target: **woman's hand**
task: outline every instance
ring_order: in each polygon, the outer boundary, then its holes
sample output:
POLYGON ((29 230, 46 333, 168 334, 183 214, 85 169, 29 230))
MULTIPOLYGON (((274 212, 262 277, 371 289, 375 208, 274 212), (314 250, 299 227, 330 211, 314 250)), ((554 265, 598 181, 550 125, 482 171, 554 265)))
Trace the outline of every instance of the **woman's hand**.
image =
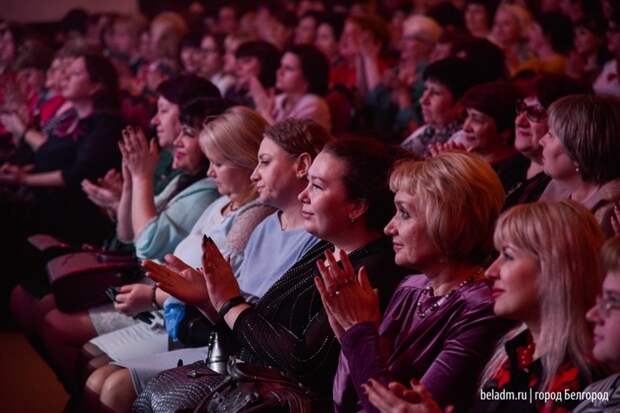
POLYGON ((132 316, 148 310, 152 310, 153 287, 145 284, 129 284, 117 288, 118 293, 115 298, 114 306, 116 310, 127 315, 132 316))
POLYGON ((253 99, 258 112, 271 124, 275 107, 275 95, 272 89, 266 90, 255 76, 252 76, 249 80, 249 92, 253 99))
POLYGON ((400 383, 396 382, 390 383, 387 388, 377 381, 372 378, 369 383, 361 386, 367 394, 369 401, 382 413, 451 413, 454 409, 450 406, 443 410, 440 407, 434 400, 424 385, 418 383, 415 379, 411 380, 411 390, 400 383))
POLYGON ((24 134, 27 128, 27 122, 15 111, 10 112, 5 112, 0 114, 0 121, 8 131, 12 134, 14 138, 16 143, 18 143, 18 139, 20 139, 24 134))
POLYGON ((15 185, 21 184, 24 178, 28 173, 34 169, 34 165, 29 165, 21 166, 8 163, 4 163, 0 168, 0 183, 15 185))
POLYGON ((334 321, 341 331, 333 331, 339 337, 344 332, 357 324, 365 322, 379 323, 381 316, 377 292, 370 285, 365 268, 361 266, 356 277, 352 263, 344 251, 339 251, 342 264, 342 269, 338 264, 332 252, 328 250, 325 254, 328 267, 320 260, 316 263, 322 278, 316 277, 315 282, 328 316, 334 321))
POLYGON ((128 127, 123 130, 123 140, 119 145, 125 163, 133 179, 141 179, 143 178, 152 179, 159 157, 159 150, 154 138, 149 143, 141 130, 132 127, 128 127))
POLYGON ((187 303, 197 306, 201 306, 209 302, 209 298, 204 278, 201 272, 191 267, 175 256, 171 254, 166 254, 165 259, 166 265, 158 264, 150 260, 145 260, 142 264, 147 271, 146 275, 150 278, 157 282, 157 286, 177 298, 187 303))
POLYGON ((97 179, 97 185, 86 179, 83 180, 81 184, 83 190, 91 201, 100 207, 110 209, 116 211, 118 207, 121 196, 123 184, 123 180, 120 173, 114 169, 110 169, 104 177, 97 179))
POLYGON ((204 236, 202 248, 203 250, 202 262, 203 266, 202 270, 208 293, 211 302, 216 311, 219 311, 223 305, 232 298, 239 296, 241 293, 239 286, 228 261, 224 258, 215 244, 210 238, 204 236))
POLYGON ((444 152, 455 151, 468 151, 466 147, 462 144, 450 141, 445 143, 429 144, 428 147, 429 153, 428 157, 430 158, 435 157, 444 152))

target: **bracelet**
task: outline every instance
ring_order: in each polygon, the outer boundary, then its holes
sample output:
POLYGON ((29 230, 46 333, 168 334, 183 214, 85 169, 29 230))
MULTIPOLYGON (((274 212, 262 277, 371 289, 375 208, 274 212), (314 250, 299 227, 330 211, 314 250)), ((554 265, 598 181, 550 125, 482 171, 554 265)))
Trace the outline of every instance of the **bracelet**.
POLYGON ((155 285, 153 285, 152 292, 152 305, 155 310, 158 310, 162 308, 157 302, 156 298, 156 294, 157 286, 155 285))
POLYGON ((224 303, 218 312, 219 318, 223 319, 226 314, 234 307, 238 305, 246 303, 245 299, 241 296, 237 296, 230 299, 224 303))

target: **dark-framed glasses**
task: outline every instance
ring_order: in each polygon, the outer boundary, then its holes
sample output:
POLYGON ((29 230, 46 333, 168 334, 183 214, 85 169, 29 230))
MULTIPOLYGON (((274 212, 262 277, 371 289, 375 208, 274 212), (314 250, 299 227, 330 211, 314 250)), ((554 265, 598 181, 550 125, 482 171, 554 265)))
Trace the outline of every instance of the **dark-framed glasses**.
POLYGON ((524 112, 525 112, 527 117, 530 121, 538 123, 543 121, 547 117, 547 112, 545 108, 539 105, 527 105, 524 100, 519 100, 516 105, 516 116, 524 112))

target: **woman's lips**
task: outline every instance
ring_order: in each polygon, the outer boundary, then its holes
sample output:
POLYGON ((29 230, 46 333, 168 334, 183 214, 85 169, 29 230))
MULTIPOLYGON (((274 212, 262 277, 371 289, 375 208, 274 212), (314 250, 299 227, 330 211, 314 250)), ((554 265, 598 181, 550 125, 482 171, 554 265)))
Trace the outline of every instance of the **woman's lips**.
POLYGON ((492 288, 492 295, 493 299, 495 299, 499 296, 504 292, 504 290, 497 288, 492 288))

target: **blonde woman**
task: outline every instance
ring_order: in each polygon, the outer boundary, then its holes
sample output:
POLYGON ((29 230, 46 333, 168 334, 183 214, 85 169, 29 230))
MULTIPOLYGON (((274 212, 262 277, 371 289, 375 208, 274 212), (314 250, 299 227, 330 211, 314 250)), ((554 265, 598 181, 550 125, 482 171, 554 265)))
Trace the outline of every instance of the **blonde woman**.
MULTIPOLYGON (((502 339, 482 375, 482 385, 476 395, 478 399, 470 411, 478 412, 568 411, 580 402, 564 397, 565 392, 579 392, 596 376, 591 359, 591 334, 585 316, 587 310, 593 306, 602 282, 602 271, 599 259, 599 253, 604 237, 594 217, 584 207, 570 201, 517 205, 500 217, 494 236, 495 245, 500 255, 488 269, 486 275, 493 284, 494 312, 498 316, 517 321, 519 325, 502 339), (511 393, 521 400, 481 400, 483 395, 491 394, 511 393), (557 396, 544 400, 544 394, 557 396)), ((392 394, 375 381, 366 387, 372 403, 382 412, 413 411, 415 396, 420 394, 429 412, 438 411, 439 407, 422 387, 415 384, 410 392, 398 384, 391 384, 392 394), (403 391, 408 401, 402 399, 403 391)))
MULTIPOLYGON (((253 229, 274 209, 262 206, 256 201, 257 193, 250 177, 257 163, 257 153, 267 124, 262 117, 250 109, 238 106, 227 110, 224 114, 207 124, 200 134, 200 145, 210 162, 208 174, 215 182, 222 196, 212 203, 202 214, 186 238, 177 245, 173 255, 167 255, 164 260, 171 268, 181 271, 190 267, 197 268, 201 266, 201 244, 203 235, 209 236, 228 259, 234 272, 242 263, 244 247, 253 229)), ((153 305, 157 307, 163 306, 166 319, 166 330, 151 327, 141 323, 93 339, 89 344, 89 354, 96 355, 97 351, 105 353, 91 363, 95 365, 103 365, 90 376, 87 382, 87 394, 94 396, 93 404, 99 402, 113 411, 121 412, 128 411, 136 394, 133 384, 145 368, 141 365, 134 365, 131 360, 150 354, 160 353, 167 350, 169 334, 173 341, 177 339, 175 325, 168 316, 181 303, 160 289, 153 287, 153 305), (105 365, 105 360, 114 360, 119 365, 105 365)))

